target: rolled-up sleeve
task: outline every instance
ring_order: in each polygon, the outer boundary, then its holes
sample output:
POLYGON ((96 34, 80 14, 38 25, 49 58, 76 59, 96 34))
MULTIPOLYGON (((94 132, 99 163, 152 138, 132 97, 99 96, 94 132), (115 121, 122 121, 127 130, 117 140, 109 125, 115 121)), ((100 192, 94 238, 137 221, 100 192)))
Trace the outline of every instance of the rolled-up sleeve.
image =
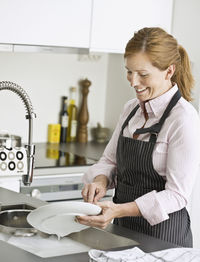
POLYGON ((168 137, 169 137, 168 144, 166 168, 166 179, 165 190, 158 192, 152 191, 142 196, 135 200, 138 207, 143 217, 152 225, 157 224, 169 218, 169 214, 184 208, 187 204, 195 182, 196 174, 200 175, 200 124, 198 114, 191 114, 181 117, 169 132, 168 137))

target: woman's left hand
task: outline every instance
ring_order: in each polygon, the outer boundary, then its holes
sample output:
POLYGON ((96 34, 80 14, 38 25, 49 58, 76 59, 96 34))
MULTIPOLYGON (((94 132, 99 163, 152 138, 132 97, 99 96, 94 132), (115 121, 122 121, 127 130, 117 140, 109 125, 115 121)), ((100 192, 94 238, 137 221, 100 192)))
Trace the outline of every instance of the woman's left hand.
POLYGON ((103 202, 99 202, 96 204, 102 208, 102 211, 100 215, 94 216, 77 216, 76 218, 79 223, 93 227, 97 227, 103 229, 105 229, 110 222, 116 217, 118 217, 119 213, 119 204, 116 204, 111 201, 101 201, 103 202))

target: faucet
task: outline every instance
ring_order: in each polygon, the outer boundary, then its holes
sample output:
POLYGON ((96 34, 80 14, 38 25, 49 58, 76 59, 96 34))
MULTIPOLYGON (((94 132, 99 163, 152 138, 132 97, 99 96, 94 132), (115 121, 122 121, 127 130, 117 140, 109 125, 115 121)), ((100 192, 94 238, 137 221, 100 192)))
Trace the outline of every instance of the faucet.
POLYGON ((25 186, 26 186, 30 185, 33 179, 34 158, 35 152, 35 146, 32 141, 33 133, 33 118, 36 118, 36 114, 33 111, 33 107, 30 99, 25 90, 18 85, 14 83, 7 81, 1 81, 0 84, 0 91, 3 90, 9 90, 15 93, 20 97, 24 104, 26 109, 26 116, 25 114, 26 120, 27 118, 29 122, 28 137, 28 143, 25 147, 27 151, 27 174, 26 174, 22 176, 22 180, 25 186))

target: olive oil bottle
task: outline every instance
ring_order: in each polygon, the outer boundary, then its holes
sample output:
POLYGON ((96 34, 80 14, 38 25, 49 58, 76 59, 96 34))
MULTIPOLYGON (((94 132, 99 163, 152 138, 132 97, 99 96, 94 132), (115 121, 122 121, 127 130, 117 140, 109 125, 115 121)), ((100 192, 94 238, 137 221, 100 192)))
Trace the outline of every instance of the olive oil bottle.
POLYGON ((76 89, 75 87, 71 87, 70 90, 70 96, 68 108, 68 112, 69 118, 68 125, 67 142, 71 142, 76 141, 77 125, 77 112, 78 110, 76 104, 76 89))

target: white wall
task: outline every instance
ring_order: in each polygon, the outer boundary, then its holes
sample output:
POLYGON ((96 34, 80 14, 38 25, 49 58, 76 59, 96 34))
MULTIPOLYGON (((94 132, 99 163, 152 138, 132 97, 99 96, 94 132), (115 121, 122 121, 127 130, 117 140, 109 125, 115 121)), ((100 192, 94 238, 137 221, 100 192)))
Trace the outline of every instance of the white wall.
MULTIPOLYGON (((108 55, 102 55, 98 61, 80 61, 80 56, 72 54, 62 54, 16 53, 0 53, 0 81, 5 80, 14 82, 22 86, 27 92, 31 99, 37 118, 34 122, 34 142, 45 142, 47 138, 47 125, 50 123, 58 123, 58 115, 60 108, 60 97, 69 94, 69 88, 72 86, 78 86, 78 81, 83 78, 88 78, 92 83, 88 97, 89 120, 88 127, 92 126, 96 126, 97 122, 104 124, 105 108, 105 101, 107 78, 107 67, 108 55)), ((16 94, 6 90, 1 92, 0 97, 0 130, 5 129, 11 133, 19 135, 23 137, 23 141, 27 141, 27 128, 28 124, 25 118, 25 109, 22 102, 16 94)))
POLYGON ((129 100, 134 97, 135 97, 135 93, 133 89, 134 88, 131 88, 129 83, 126 78, 127 73, 126 72, 125 68, 123 55, 118 54, 118 55, 114 54, 110 54, 112 55, 109 55, 108 66, 107 87, 106 99, 105 118, 105 125, 111 129, 112 130, 114 129, 119 118, 119 116, 122 111, 124 104, 129 100))
POLYGON ((192 62, 193 68, 193 72, 195 80, 195 89, 193 93, 194 100, 193 104, 197 109, 199 106, 200 84, 200 77, 199 73, 200 65, 200 51, 199 53, 200 36, 198 27, 200 23, 200 15, 199 17, 200 9, 200 0, 174 0, 174 13, 173 18, 172 31, 173 35, 177 38, 178 42, 186 49, 192 62))

